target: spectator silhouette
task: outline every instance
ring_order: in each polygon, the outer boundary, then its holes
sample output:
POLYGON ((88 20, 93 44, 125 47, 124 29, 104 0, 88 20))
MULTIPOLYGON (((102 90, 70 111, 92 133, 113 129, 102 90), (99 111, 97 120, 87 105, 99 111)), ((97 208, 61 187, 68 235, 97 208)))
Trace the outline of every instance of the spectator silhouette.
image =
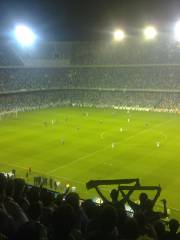
POLYGON ((110 204, 119 209, 124 209, 125 207, 125 201, 123 197, 121 200, 118 200, 120 190, 114 189, 111 190, 110 195, 111 201, 108 200, 102 193, 97 186, 95 188, 99 195, 103 201, 104 202, 110 204))
POLYGON ((73 207, 68 204, 61 204, 63 205, 59 207, 54 211, 52 219, 52 227, 53 233, 52 231, 53 239, 54 240, 60 240, 58 239, 65 240, 73 240, 74 238, 71 232, 73 231, 75 220, 75 216, 74 212, 73 207))
POLYGON ((71 192, 67 195, 66 199, 66 203, 67 203, 72 206, 73 210, 74 210, 75 220, 75 228, 80 230, 84 234, 85 234, 87 226, 87 217, 84 212, 82 208, 79 205, 79 195, 75 192, 71 192))
POLYGON ((6 196, 6 192, 7 180, 5 176, 1 173, 0 174, 0 233, 5 236, 9 238, 13 236, 15 232, 15 223, 12 217, 8 214, 4 205, 4 201, 6 196))
POLYGON ((28 213, 29 205, 29 201, 27 199, 25 190, 26 190, 25 180, 20 178, 16 178, 14 181, 15 185, 14 200, 19 204, 26 214, 28 213))
POLYGON ((98 229, 94 231, 89 233, 87 239, 90 240, 96 240, 100 239, 109 240, 116 240, 118 235, 117 232, 116 225, 117 227, 117 213, 115 209, 112 205, 106 204, 102 206, 101 206, 99 218, 99 227, 98 229))
POLYGON ((14 220, 16 228, 17 229, 24 223, 28 221, 28 219, 22 208, 20 207, 18 203, 15 202, 13 198, 15 189, 15 184, 13 179, 9 179, 7 180, 6 193, 6 198, 4 202, 5 207, 8 213, 8 214, 12 216, 14 220))
POLYGON ((152 210, 156 202, 160 195, 161 191, 161 188, 160 185, 153 199, 151 200, 149 199, 147 194, 145 193, 144 192, 139 195, 139 204, 136 203, 131 200, 130 201, 130 197, 134 190, 130 190, 126 195, 122 190, 120 190, 124 199, 124 202, 127 202, 133 210, 136 213, 140 212, 144 213, 148 212, 148 213, 152 212, 152 210))
POLYGON ((172 218, 169 222, 169 230, 166 234, 165 236, 165 240, 170 240, 168 239, 175 240, 180 239, 180 233, 178 233, 178 230, 180 225, 178 221, 179 220, 173 219, 172 218))

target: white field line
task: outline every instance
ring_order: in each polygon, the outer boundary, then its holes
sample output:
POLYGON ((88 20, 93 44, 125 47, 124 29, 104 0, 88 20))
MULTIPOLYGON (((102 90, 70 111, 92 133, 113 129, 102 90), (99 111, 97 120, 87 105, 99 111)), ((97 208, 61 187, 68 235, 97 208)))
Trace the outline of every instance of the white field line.
MULTIPOLYGON (((91 153, 76 159, 75 160, 70 162, 70 163, 65 164, 62 166, 60 166, 52 170, 47 173, 48 175, 53 173, 59 170, 60 169, 67 168, 65 167, 70 166, 80 161, 88 158, 95 155, 96 154, 102 152, 107 149, 111 147, 110 146, 109 143, 107 146, 100 149, 91 153)), ((152 130, 156 127, 158 127, 172 121, 173 119, 169 120, 168 120, 162 123, 158 124, 151 128, 145 129, 136 133, 133 135, 125 139, 124 141, 128 141, 132 139, 138 135, 150 130, 152 130)), ((116 144, 122 142, 120 141, 118 142, 116 142, 116 144)), ((166 136, 163 134, 162 134, 162 135, 166 136)), ((167 139, 167 136, 166 137, 167 139)))
MULTIPOLYGON (((2 164, 2 165, 7 166, 14 168, 16 168, 19 169, 17 168, 24 170, 28 170, 28 168, 24 167, 14 164, 4 163, 6 164, 2 164)), ((58 179, 62 179, 68 181, 72 181, 70 178, 64 177, 56 176, 52 175, 54 176, 50 176, 55 178, 58 179)), ((43 176, 43 175, 47 175, 42 172, 38 171, 33 168, 32 171, 33 169, 33 173, 35 173, 39 174, 43 176)), ((73 183, 74 182, 80 184, 82 184, 83 186, 84 182, 80 181, 73 180, 73 183)))
MULTIPOLYGON (((29 169, 15 164, 9 164, 9 163, 2 163, 2 165, 4 165, 4 166, 15 167, 15 168, 23 169, 23 170, 28 170, 29 169)), ((0 163, 1 164, 1 163, 0 163)))
MULTIPOLYGON (((64 180, 74 182, 82 185, 86 184, 84 182, 75 180, 71 180, 70 178, 64 177, 56 176, 55 177, 54 175, 50 177, 54 177, 56 179, 62 179, 64 180)), ((24 167, 14 164, 4 163, 6 164, 2 164, 2 165, 7 166, 14 168, 18 168, 24 170, 28 170, 28 168, 24 167)), ((32 172, 43 176, 45 175, 47 175, 42 172, 38 171, 33 168, 32 170, 34 171, 32 172)))

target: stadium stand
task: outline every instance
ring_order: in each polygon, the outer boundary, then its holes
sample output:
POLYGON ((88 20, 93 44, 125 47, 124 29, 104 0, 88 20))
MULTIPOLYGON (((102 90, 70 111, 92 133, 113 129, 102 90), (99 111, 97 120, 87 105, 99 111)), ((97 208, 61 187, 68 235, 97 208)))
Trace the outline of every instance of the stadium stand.
MULTIPOLYGON (((68 105, 114 106, 144 107, 156 109, 180 109, 180 93, 179 70, 180 61, 179 46, 171 42, 163 39, 152 43, 145 43, 138 39, 130 39, 126 43, 118 44, 106 42, 48 43, 42 43, 37 48, 25 50, 20 49, 13 44, 0 46, 0 112, 19 111, 25 111, 38 108, 68 105)), ((23 179, 9 178, 0 173, 0 239, 12 239, 19 240, 23 239, 76 240, 85 239, 89 240, 110 239, 152 239, 159 240, 180 239, 178 231, 179 223, 175 218, 164 223, 164 219, 167 215, 166 200, 163 200, 164 211, 156 212, 147 194, 140 194, 139 205, 132 202, 129 195, 124 193, 118 188, 111 191, 111 199, 99 205, 90 200, 80 201, 78 193, 66 191, 57 193, 43 188, 36 177, 34 186, 26 185, 23 179), (134 214, 129 214, 125 207, 127 202, 133 210, 134 214), (117 197, 121 198, 120 202, 117 197)))
POLYGON ((33 107, 47 107, 49 98, 49 106, 69 104, 84 104, 93 105, 145 107, 152 108, 179 109, 180 90, 179 73, 179 66, 180 62, 179 55, 179 46, 170 40, 162 38, 155 42, 142 42, 142 40, 133 38, 123 43, 103 42, 91 42, 61 43, 55 42, 45 43, 41 43, 31 49, 24 49, 16 46, 14 42, 5 46, 1 44, 1 48, 3 52, 1 59, 0 76, 0 85, 1 111, 24 108, 33 107), (24 97, 27 93, 27 98, 24 97))
POLYGON ((37 89, 48 89, 55 88, 59 89, 64 88, 90 88, 88 89, 97 88, 103 88, 135 90, 139 89, 142 90, 180 90, 180 86, 179 77, 180 71, 179 66, 151 66, 147 67, 139 65, 141 66, 125 67, 82 67, 50 68, 0 68, 1 91, 21 90, 24 89, 28 90, 37 89))

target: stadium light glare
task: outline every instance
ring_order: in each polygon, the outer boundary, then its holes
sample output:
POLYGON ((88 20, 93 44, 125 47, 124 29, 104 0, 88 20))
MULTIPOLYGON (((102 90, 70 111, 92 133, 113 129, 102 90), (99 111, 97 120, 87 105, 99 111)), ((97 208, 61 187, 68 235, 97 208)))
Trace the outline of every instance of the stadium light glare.
POLYGON ((180 42, 180 21, 178 21, 175 25, 174 31, 175 39, 176 41, 180 42))
POLYGON ((23 46, 31 46, 35 41, 36 37, 32 30, 26 26, 24 25, 19 25, 15 27, 15 36, 18 42, 23 46))
POLYGON ((155 27, 151 26, 149 26, 145 28, 143 34, 144 32, 144 36, 146 40, 151 40, 155 39, 157 35, 157 31, 155 27))
POLYGON ((117 41, 123 41, 125 37, 125 32, 123 31, 124 30, 118 29, 114 31, 114 40, 117 41))

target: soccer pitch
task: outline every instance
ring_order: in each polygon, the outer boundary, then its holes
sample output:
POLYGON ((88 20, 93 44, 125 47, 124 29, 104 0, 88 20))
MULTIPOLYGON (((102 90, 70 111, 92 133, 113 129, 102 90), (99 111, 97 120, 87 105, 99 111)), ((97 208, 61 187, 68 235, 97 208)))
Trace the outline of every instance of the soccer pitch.
POLYGON ((9 117, 0 121, 0 165, 1 171, 8 171, 16 168, 18 176, 24 177, 28 167, 32 167, 33 174, 50 176, 63 182, 77 187, 77 190, 82 198, 93 197, 98 195, 93 191, 87 191, 84 184, 91 179, 140 178, 142 185, 156 185, 160 184, 162 188, 161 198, 167 198, 169 207, 173 209, 180 209, 180 195, 179 191, 180 181, 180 122, 179 115, 166 113, 139 112, 129 111, 131 112, 108 109, 82 108, 55 108, 22 113, 19 113, 17 118, 13 117, 9 117))

